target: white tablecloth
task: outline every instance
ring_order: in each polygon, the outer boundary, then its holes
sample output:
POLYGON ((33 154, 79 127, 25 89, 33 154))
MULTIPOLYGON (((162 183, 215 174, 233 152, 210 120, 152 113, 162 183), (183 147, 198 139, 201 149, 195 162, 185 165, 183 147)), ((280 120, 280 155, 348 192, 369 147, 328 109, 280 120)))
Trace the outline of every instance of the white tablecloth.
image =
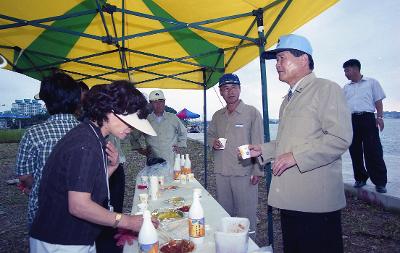
MULTIPOLYGON (((230 216, 222 207, 203 187, 197 180, 186 184, 182 184, 178 182, 166 182, 165 185, 176 185, 180 187, 175 190, 170 190, 160 191, 161 193, 159 199, 154 201, 149 199, 149 205, 148 209, 152 212, 154 209, 173 207, 164 201, 176 196, 185 198, 185 202, 192 203, 192 193, 194 188, 202 188, 202 196, 201 203, 204 210, 206 229, 206 236, 203 244, 196 248, 194 252, 211 253, 216 252, 215 247, 214 232, 220 222, 220 218, 230 216)), ((142 193, 147 192, 147 190, 140 190, 136 188, 132 209, 132 215, 138 211, 137 205, 139 202, 139 194, 142 193)), ((138 252, 137 243, 133 245, 125 245, 123 253, 134 253, 138 252)), ((254 241, 249 238, 249 242, 248 253, 259 248, 254 241)), ((184 229, 183 238, 188 240, 188 230, 183 226, 179 226, 177 234, 182 234, 182 229, 184 229)), ((160 245, 164 242, 162 237, 159 235, 160 245)), ((183 224, 187 226, 187 221, 180 224, 183 224)))

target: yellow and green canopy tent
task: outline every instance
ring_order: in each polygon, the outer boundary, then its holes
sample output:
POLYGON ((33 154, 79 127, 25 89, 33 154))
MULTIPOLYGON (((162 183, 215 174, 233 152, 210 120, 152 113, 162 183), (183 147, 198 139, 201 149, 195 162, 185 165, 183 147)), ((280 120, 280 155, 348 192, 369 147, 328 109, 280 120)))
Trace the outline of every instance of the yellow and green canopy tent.
MULTIPOLYGON (((140 88, 203 89, 205 94, 206 90, 216 84, 223 73, 234 72, 259 56, 265 49, 275 44, 280 35, 292 32, 337 2, 338 0, 138 0, 71 0, 65 1, 43 0, 1 0, 0 5, 0 52, 7 60, 8 68, 40 80, 54 68, 59 68, 72 75, 74 79, 83 81, 90 86, 109 82, 120 79, 130 79, 140 88)), ((262 92, 265 141, 269 141, 268 110, 265 63, 260 57, 261 88, 262 92)), ((268 206, 268 241, 272 243, 272 209, 268 206)), ((207 187, 207 165, 205 161, 205 183, 207 187)), ((206 162, 207 150, 205 144, 204 150, 206 162)), ((206 117, 204 122, 206 130, 206 117)))
POLYGON ((216 84, 223 73, 235 71, 259 56, 260 49, 273 45, 281 34, 290 33, 332 5, 336 0, 317 1, 313 0, 198 0, 122 0, 116 1, 94 0, 73 0, 65 1, 43 0, 2 0, 0 4, 0 53, 6 57, 12 69, 40 80, 52 68, 60 68, 71 74, 75 79, 84 81, 91 86, 95 84, 106 83, 118 79, 129 79, 134 81, 138 87, 155 88, 203 89, 205 83, 207 88, 216 84))

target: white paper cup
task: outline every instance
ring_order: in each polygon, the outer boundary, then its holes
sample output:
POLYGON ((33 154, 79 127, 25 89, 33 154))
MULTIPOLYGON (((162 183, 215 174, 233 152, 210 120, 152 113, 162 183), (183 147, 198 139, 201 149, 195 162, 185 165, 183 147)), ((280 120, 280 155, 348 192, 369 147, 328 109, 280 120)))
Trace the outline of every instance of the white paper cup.
POLYGON ((142 213, 146 210, 148 209, 148 204, 146 203, 140 203, 137 205, 138 211, 138 212, 142 212, 142 213))
POLYGON ((187 175, 181 174, 180 176, 180 180, 181 184, 186 184, 187 180, 187 175))
POLYGON ((187 176, 188 182, 194 182, 194 174, 193 173, 189 173, 187 176))
POLYGON ((140 193, 139 195, 139 199, 140 203, 143 203, 147 204, 148 202, 148 194, 146 193, 140 193))
POLYGON ((226 138, 218 138, 219 142, 220 140, 221 145, 222 145, 220 149, 222 150, 226 148, 225 147, 227 140, 226 138))
POLYGON ((147 186, 148 184, 148 176, 141 176, 141 182, 142 184, 147 186))
POLYGON ((158 176, 158 181, 160 186, 163 186, 164 184, 164 176, 158 176))
POLYGON ((150 192, 151 200, 157 200, 158 198, 158 192, 159 186, 158 177, 156 176, 150 176, 150 192))
POLYGON ((239 146, 238 148, 242 159, 247 159, 251 157, 250 154, 249 145, 246 144, 246 145, 239 146))

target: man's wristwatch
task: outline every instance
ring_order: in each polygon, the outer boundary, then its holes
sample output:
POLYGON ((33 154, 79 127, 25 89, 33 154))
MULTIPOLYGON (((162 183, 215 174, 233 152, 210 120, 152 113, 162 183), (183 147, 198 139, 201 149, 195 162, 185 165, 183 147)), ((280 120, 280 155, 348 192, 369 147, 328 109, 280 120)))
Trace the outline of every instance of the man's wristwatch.
POLYGON ((113 228, 116 228, 117 227, 119 223, 122 218, 122 214, 120 213, 116 213, 115 220, 114 225, 113 223, 113 228))
POLYGON ((383 116, 377 116, 377 119, 383 119, 383 116))

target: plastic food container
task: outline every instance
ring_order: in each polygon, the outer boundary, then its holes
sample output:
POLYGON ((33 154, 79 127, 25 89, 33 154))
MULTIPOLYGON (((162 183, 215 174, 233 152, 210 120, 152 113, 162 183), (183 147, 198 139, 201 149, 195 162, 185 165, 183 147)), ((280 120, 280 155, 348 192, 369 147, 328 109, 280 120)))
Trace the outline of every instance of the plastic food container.
POLYGON ((225 252, 234 253, 247 253, 248 249, 248 244, 249 234, 248 236, 250 222, 247 218, 235 217, 225 217, 221 219, 221 223, 218 229, 214 233, 216 248, 216 253, 227 253, 225 252))

